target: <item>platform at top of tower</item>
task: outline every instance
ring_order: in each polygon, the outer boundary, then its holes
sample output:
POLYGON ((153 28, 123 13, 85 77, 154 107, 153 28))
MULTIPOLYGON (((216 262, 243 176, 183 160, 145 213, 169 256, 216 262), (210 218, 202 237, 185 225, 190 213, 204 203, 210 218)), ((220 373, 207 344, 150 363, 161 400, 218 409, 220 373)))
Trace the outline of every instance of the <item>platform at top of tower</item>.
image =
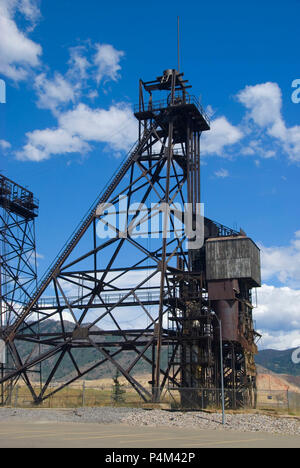
POLYGON ((38 209, 39 205, 38 200, 34 198, 33 193, 4 176, 0 174, 0 207, 4 208, 4 209, 24 218, 25 219, 32 219, 38 216, 38 209))
POLYGON ((206 131, 210 129, 210 119, 201 105, 198 99, 194 96, 189 94, 186 90, 192 87, 186 83, 189 81, 183 79, 183 73, 180 73, 175 69, 165 70, 162 76, 156 78, 156 80, 147 82, 140 81, 140 95, 139 104, 134 107, 134 114, 138 120, 156 120, 159 124, 166 114, 170 115, 180 120, 185 125, 190 127, 192 131, 206 131), (144 99, 144 91, 149 95, 149 99, 144 99), (156 99, 158 91, 160 94, 160 99, 156 99))
POLYGON ((134 108, 134 116, 139 120, 157 119, 163 111, 167 110, 176 114, 180 114, 183 119, 189 119, 193 125, 194 131, 205 131, 210 130, 210 120, 203 108, 195 96, 187 95, 175 97, 174 103, 169 103, 167 99, 149 102, 142 108, 138 104, 134 108))

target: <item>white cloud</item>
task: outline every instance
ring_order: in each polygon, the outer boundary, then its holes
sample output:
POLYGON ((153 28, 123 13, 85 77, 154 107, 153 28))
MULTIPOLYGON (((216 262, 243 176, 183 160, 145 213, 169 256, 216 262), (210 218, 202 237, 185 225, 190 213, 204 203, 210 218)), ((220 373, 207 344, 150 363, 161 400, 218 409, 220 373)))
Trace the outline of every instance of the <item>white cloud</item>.
POLYGON ((300 162, 300 126, 295 126, 286 130, 286 137, 284 142, 286 151, 289 155, 290 156, 290 160, 294 162, 300 162))
POLYGON ((23 15, 27 21, 28 21, 33 25, 41 17, 41 13, 39 7, 40 0, 0 0, 0 8, 3 13, 7 16, 11 17, 18 11, 23 15))
POLYGON ((109 79, 117 82, 121 68, 120 63, 121 58, 125 55, 123 51, 119 51, 115 49, 112 45, 108 44, 96 44, 96 53, 94 57, 94 63, 97 67, 96 78, 98 84, 104 79, 109 79))
POLYGON ((215 172, 215 176, 218 178, 225 178, 229 177, 229 171, 225 169, 221 168, 223 169, 219 169, 221 170, 215 172))
MULTIPOLYGON (((123 51, 119 51, 109 44, 91 44, 88 40, 84 44, 69 48, 70 58, 68 62, 69 68, 66 75, 69 81, 82 85, 87 85, 88 80, 95 80, 98 87, 101 81, 117 81, 119 77, 119 73, 121 69, 120 60, 125 55, 123 51)), ((93 94, 97 91, 96 90, 88 91, 93 94)))
POLYGON ((293 289, 288 287, 282 287, 278 288, 274 286, 265 284, 260 288, 258 290, 258 308, 255 309, 254 316, 257 323, 257 328, 274 332, 284 332, 297 331, 300 339, 300 290, 293 289))
POLYGON ((130 107, 125 104, 113 105, 107 110, 97 108, 93 109, 88 106, 80 103, 75 109, 60 115, 59 120, 60 127, 86 141, 105 143, 109 145, 115 150, 128 150, 136 139, 136 123, 130 107))
POLYGON ((233 125, 223 116, 212 121, 211 126, 211 130, 203 133, 202 140, 202 152, 204 155, 215 154, 221 156, 224 151, 226 147, 231 146, 239 142, 243 138, 243 134, 241 130, 233 125))
POLYGON ((284 286, 278 287, 268 284, 264 284, 257 290, 258 306, 254 311, 254 316, 257 328, 263 336, 260 346, 264 348, 283 349, 296 347, 300 345, 300 291, 299 287, 300 273, 300 231, 298 231, 288 246, 276 247, 266 247, 261 244, 262 254, 262 276, 265 282, 277 280, 284 286))
POLYGON ((300 335, 298 331, 295 330, 290 332, 267 332, 261 331, 262 335, 263 335, 261 341, 258 343, 259 349, 270 349, 283 350, 296 348, 300 346, 300 335))
POLYGON ((253 140, 249 142, 248 146, 246 146, 240 150, 240 154, 247 156, 254 156, 259 157, 264 159, 268 159, 272 158, 276 156, 276 152, 272 147, 274 148, 274 144, 270 148, 270 144, 267 145, 260 137, 259 139, 253 140))
POLYGON ((32 161, 39 162, 48 159, 53 155, 72 153, 77 153, 84 154, 91 150, 90 142, 96 142, 106 144, 115 151, 128 150, 136 138, 136 123, 130 108, 126 105, 119 105, 111 106, 109 110, 101 109, 93 109, 83 104, 79 104, 75 109, 58 115, 58 128, 54 129, 36 130, 26 134, 27 139, 27 143, 21 151, 17 152, 17 159, 25 161, 32 161))
POLYGON ((36 130, 33 132, 26 134, 28 142, 27 143, 22 150, 16 153, 17 159, 24 161, 29 161, 40 162, 48 159, 53 155, 72 153, 80 153, 82 154, 87 152, 91 149, 88 144, 77 137, 72 135, 63 129, 46 129, 44 130, 36 130))
POLYGON ((278 122, 281 118, 282 95, 279 86, 275 83, 269 83, 260 84, 253 86, 248 86, 243 90, 238 93, 237 98, 249 111, 249 116, 258 126, 262 127, 273 126, 275 122, 278 122))
POLYGON ((61 74, 55 73, 53 80, 48 80, 44 72, 36 77, 34 85, 38 96, 38 107, 48 109, 55 111, 58 106, 71 102, 74 102, 75 98, 76 90, 61 74))
POLYGON ((250 146, 242 148, 242 150, 240 151, 242 155, 249 156, 255 155, 255 151, 251 145, 250 146))
POLYGON ((0 140, 0 148, 5 151, 6 150, 10 149, 11 148, 11 144, 5 140, 0 140))
POLYGON ((95 98, 99 97, 99 93, 95 90, 91 90, 87 95, 88 98, 92 100, 97 99, 95 98))
POLYGON ((64 75, 56 71, 51 78, 44 72, 35 76, 34 87, 38 98, 37 103, 38 107, 51 110, 57 121, 56 128, 37 129, 26 134, 27 141, 22 149, 16 152, 17 159, 25 161, 42 161, 48 159, 53 155, 71 153, 85 153, 91 150, 90 142, 104 143, 115 152, 128 151, 137 137, 137 124, 131 109, 128 104, 121 103, 112 105, 107 109, 90 107, 82 103, 79 98, 86 97, 92 100, 98 97, 98 92, 92 82, 96 80, 98 84, 103 80, 117 80, 121 68, 119 62, 124 53, 115 49, 111 44, 99 44, 93 45, 87 42, 85 44, 70 48, 70 58, 67 71, 64 75))
POLYGON ((2 0, 0 3, 0 29, 1 33, 0 50, 0 73, 9 78, 18 81, 26 79, 29 69, 39 66, 39 59, 42 52, 41 46, 29 39, 25 33, 19 30, 14 18, 17 9, 32 21, 37 19, 37 7, 35 3, 31 1, 23 1, 19 2, 12 0, 2 0))
MULTIPOLYGON (((38 97, 37 105, 41 108, 49 109, 56 115, 63 105, 79 103, 79 99, 84 95, 90 99, 94 99, 98 96, 98 92, 95 88, 95 80, 98 86, 102 79, 116 81, 118 77, 118 73, 121 68, 119 62, 124 53, 115 49, 112 45, 106 44, 102 45, 98 44, 94 45, 88 43, 69 48, 70 57, 65 75, 55 72, 53 78, 48 78, 45 72, 36 76, 34 83, 34 87, 38 97)), ((76 113, 77 109, 73 111, 76 113)))
POLYGON ((281 89, 277 83, 268 82, 251 86, 247 86, 236 95, 237 99, 247 110, 246 114, 238 126, 232 125, 225 116, 215 118, 212 122, 210 131, 204 133, 202 137, 202 151, 203 155, 215 155, 230 158, 236 154, 240 154, 246 156, 252 156, 265 159, 274 158, 280 152, 286 153, 291 161, 296 162, 300 162, 300 125, 288 127, 282 115, 282 108, 283 102, 281 89))
POLYGON ((78 46, 70 48, 70 59, 68 63, 69 67, 68 75, 73 79, 78 79, 78 76, 82 80, 88 78, 88 69, 92 66, 88 60, 85 55, 87 51, 86 47, 82 46, 78 46))
POLYGON ((32 26, 30 27, 33 28, 36 23, 40 18, 41 17, 41 13, 36 0, 20 0, 19 3, 19 9, 21 13, 25 16, 27 20, 31 22, 32 26))
POLYGON ((285 285, 292 287, 299 287, 300 281, 300 231, 297 231, 294 237, 288 246, 284 246, 278 247, 279 246, 267 247, 260 245, 262 253, 262 275, 264 280, 266 281, 274 279, 285 285))
MULTIPOLYGON (((282 93, 280 88, 277 83, 268 82, 252 86, 248 86, 243 90, 238 93, 237 98, 248 110, 247 118, 255 124, 259 128, 264 130, 269 137, 274 138, 280 143, 281 147, 288 155, 290 159, 295 162, 300 162, 300 126, 296 126, 288 128, 282 116, 282 93)), ((274 157, 274 149, 271 153, 267 153, 267 157, 274 157)))

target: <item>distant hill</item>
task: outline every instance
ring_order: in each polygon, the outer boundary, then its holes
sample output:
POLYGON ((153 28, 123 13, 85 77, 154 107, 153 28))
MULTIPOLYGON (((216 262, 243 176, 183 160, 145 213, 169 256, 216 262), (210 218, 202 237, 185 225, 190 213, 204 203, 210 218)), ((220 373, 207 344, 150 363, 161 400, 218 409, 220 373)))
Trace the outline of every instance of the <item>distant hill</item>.
MULTIPOLYGON (((103 359, 103 355, 96 349, 92 347, 87 349, 73 349, 71 352, 82 372, 90 368, 95 364, 103 359)), ((54 377, 55 381, 64 381, 72 379, 78 375, 70 356, 66 354, 56 372, 54 377)), ((95 380, 103 378, 109 378, 115 375, 116 369, 111 363, 108 362, 86 374, 85 378, 89 380, 95 380)), ((25 359, 30 355, 32 359, 38 355, 38 349, 33 349, 34 345, 25 341, 17 341, 16 343, 19 354, 25 359)), ((49 319, 41 324, 40 333, 47 334, 60 333, 60 323, 49 319)), ((125 369, 128 367, 137 355, 134 351, 125 351, 116 358, 119 364, 125 369)), ((145 360, 141 358, 134 368, 132 375, 137 374, 141 375, 146 374, 151 374, 151 365, 145 360)), ((59 356, 54 356, 42 362, 42 370, 43 380, 47 379, 59 356)), ((164 349, 162 355, 161 366, 164 370, 167 366, 168 350, 164 349)), ((67 332, 71 332, 74 328, 74 324, 64 320, 64 327, 67 332)), ((107 336, 102 339, 108 343, 112 340, 117 341, 116 337, 107 336)), ((42 354, 48 351, 49 347, 41 345, 40 354, 42 354)), ((150 359, 152 351, 149 348, 144 355, 150 359)), ((96 331, 100 330, 97 326, 93 326, 92 330, 96 331)), ((42 340, 46 340, 45 335, 42 340)))
MULTIPOLYGON (((284 378, 292 384, 300 386, 300 364, 297 365, 292 362, 291 356, 294 349, 279 351, 270 349, 260 351, 256 358, 256 363, 263 368, 259 373, 265 373, 266 369, 278 374, 284 374, 284 378)), ((87 369, 94 363, 98 362, 100 353, 95 349, 91 348, 83 350, 84 349, 73 350, 72 353, 79 364, 81 370, 87 369)), ((70 357, 66 354, 55 376, 55 380, 65 380, 76 376, 77 374, 70 357)), ((115 369, 113 365, 109 363, 95 369, 84 377, 89 380, 95 380, 103 378, 109 378, 115 373, 115 369)), ((40 332, 45 333, 54 333, 58 332, 60 328, 57 322, 51 320, 47 320, 41 324, 40 332)), ((135 367, 133 374, 137 374, 142 375, 151 374, 151 367, 145 360, 141 359, 135 367)), ((128 351, 121 354, 118 361, 125 369, 132 362, 133 356, 136 357, 136 353, 132 351, 128 351)), ((43 363, 42 369, 44 378, 48 376, 58 357, 53 357, 43 363)), ((20 355, 24 357, 29 355, 32 351, 32 344, 24 342, 19 342, 18 349, 20 355)), ((163 349, 162 356, 162 368, 167 368, 168 353, 168 349, 163 349)), ((74 327, 72 323, 65 321, 65 327, 66 331, 72 331, 74 327)), ((107 342, 116 338, 106 337, 107 342)), ((147 351, 146 356, 150 357, 151 350, 147 351)), ((46 351, 42 346, 41 352, 46 351)), ((100 328, 92 327, 96 330, 100 328)), ((37 351, 32 354, 37 355, 37 351)))
POLYGON ((296 348, 281 351, 270 349, 260 351, 256 358, 256 363, 278 374, 287 374, 293 376, 300 377, 300 364, 293 364, 291 357, 296 348))
POLYGON ((288 390, 295 393, 300 393, 300 377, 293 376, 284 374, 278 374, 257 364, 258 377, 257 382, 257 386, 258 390, 269 391, 280 391, 280 390, 284 391, 288 390))

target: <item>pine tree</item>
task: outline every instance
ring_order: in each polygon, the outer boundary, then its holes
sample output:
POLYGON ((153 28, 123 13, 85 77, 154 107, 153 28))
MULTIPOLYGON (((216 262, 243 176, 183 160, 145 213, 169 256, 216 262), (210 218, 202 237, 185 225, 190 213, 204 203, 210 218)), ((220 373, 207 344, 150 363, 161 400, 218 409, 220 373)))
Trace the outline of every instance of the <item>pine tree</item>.
POLYGON ((119 381, 119 373, 117 370, 115 376, 113 379, 114 385, 113 383, 112 393, 111 397, 114 404, 123 403, 125 402, 124 396, 123 395, 127 392, 123 389, 121 388, 125 385, 121 385, 119 381))

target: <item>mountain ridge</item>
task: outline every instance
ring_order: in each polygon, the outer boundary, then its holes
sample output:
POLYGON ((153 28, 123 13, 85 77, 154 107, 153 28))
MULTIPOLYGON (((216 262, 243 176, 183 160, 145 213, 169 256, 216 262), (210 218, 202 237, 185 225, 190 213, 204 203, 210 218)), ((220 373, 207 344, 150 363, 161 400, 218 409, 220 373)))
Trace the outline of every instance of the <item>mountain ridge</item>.
MULTIPOLYGON (((268 371, 282 376, 292 384, 300 386, 300 364, 293 363, 292 358, 292 354, 296 348, 285 350, 279 350, 269 349, 261 350, 256 357, 256 364, 268 371)), ((80 349, 71 351, 83 371, 97 362, 99 354, 98 349, 80 349)), ((63 380, 76 377, 77 373, 71 360, 70 356, 66 355, 61 364, 55 376, 55 380, 63 380)), ((85 375, 86 380, 95 380, 112 376, 115 372, 114 365, 107 363, 85 375)), ((49 319, 42 323, 40 333, 54 333, 58 331, 60 327, 54 320, 49 319)), ((135 367, 133 374, 151 374, 151 367, 145 360, 141 359, 135 367)), ((117 361, 126 369, 132 360, 132 357, 137 355, 132 351, 124 351, 117 361)), ((19 341, 18 349, 21 356, 25 357, 33 350, 29 343, 19 341)), ((43 377, 48 375, 57 358, 53 357, 43 364, 43 377)), ((167 367, 168 350, 164 349, 162 355, 162 368, 167 367)), ((71 332, 74 328, 74 323, 66 321, 64 323, 67 332, 71 332)), ((111 337, 107 336, 104 341, 109 342, 111 337)), ((99 330, 101 329, 94 325, 93 330, 99 330)))

